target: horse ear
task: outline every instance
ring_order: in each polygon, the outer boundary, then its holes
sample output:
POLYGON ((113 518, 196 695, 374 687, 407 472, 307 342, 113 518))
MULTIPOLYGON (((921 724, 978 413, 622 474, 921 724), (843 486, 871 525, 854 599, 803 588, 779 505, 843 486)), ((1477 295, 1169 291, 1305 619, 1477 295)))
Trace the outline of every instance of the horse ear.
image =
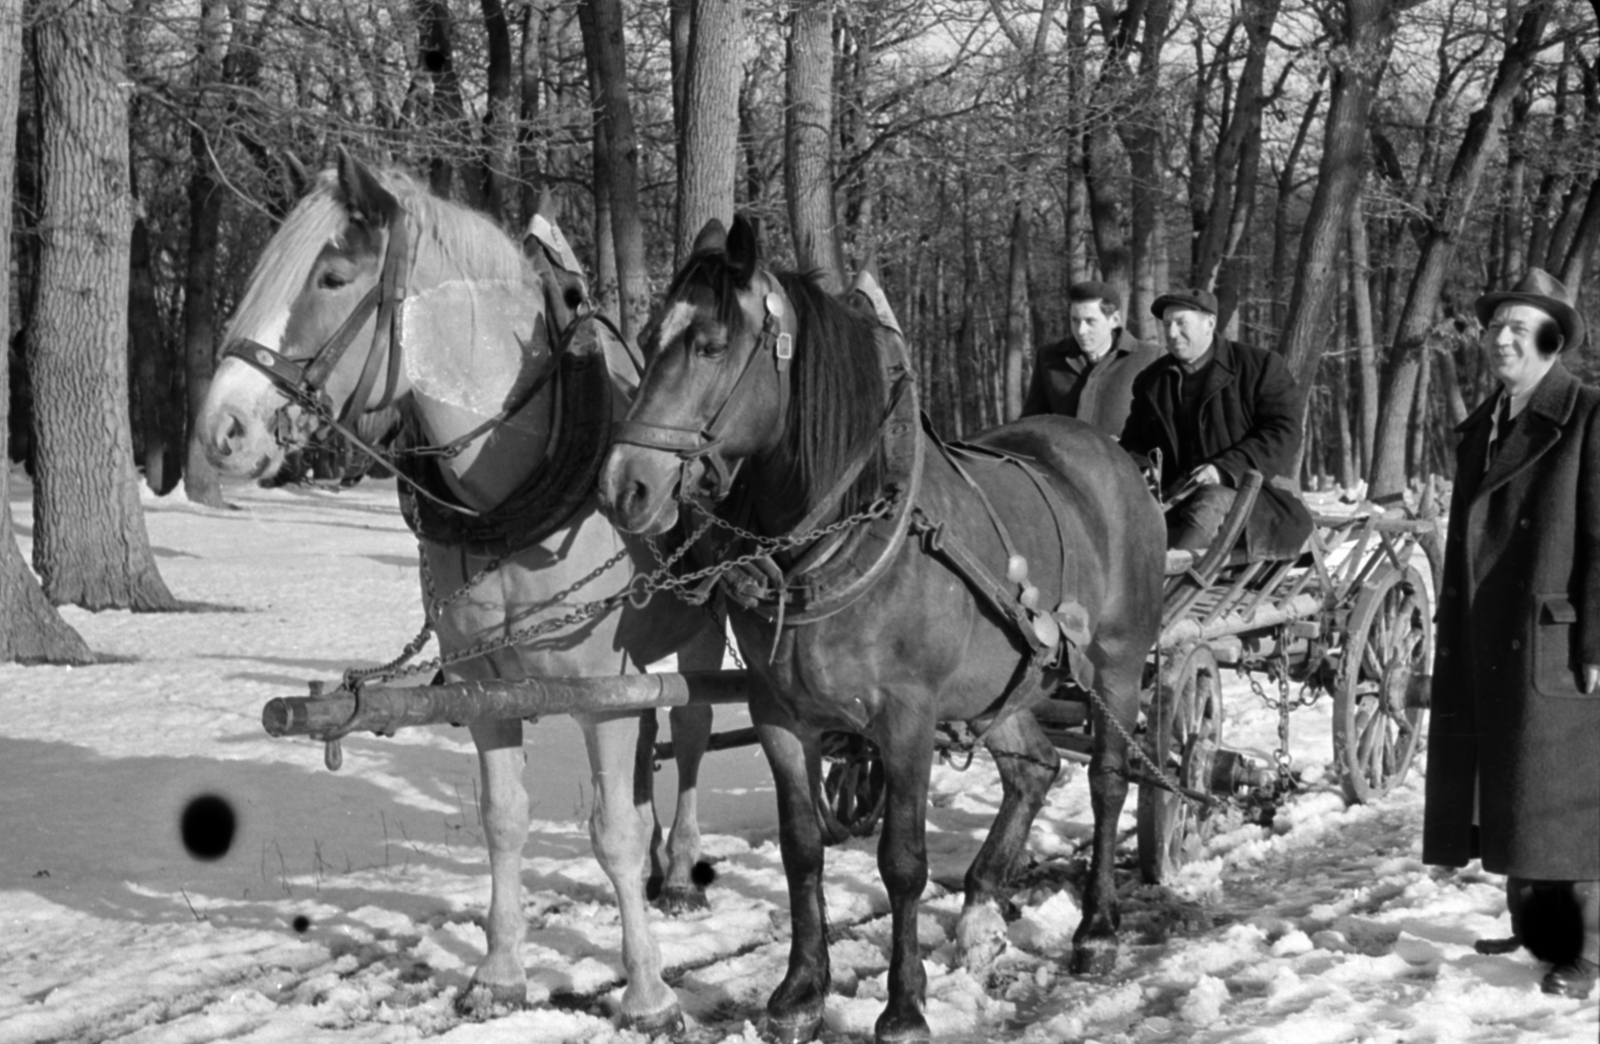
POLYGON ((553 222, 555 206, 549 185, 545 184, 541 187, 534 213, 541 216, 553 222))
POLYGON ((719 219, 713 218, 708 220, 697 235, 691 249, 691 253, 716 252, 724 250, 726 245, 727 235, 725 227, 719 219))
POLYGON ((298 199, 306 194, 309 189, 312 179, 303 163, 293 151, 286 149, 281 152, 281 160, 288 183, 292 199, 298 199))
POLYGON ((337 153, 337 166, 339 197, 348 212, 363 222, 375 226, 384 226, 399 208, 398 201, 381 184, 372 172, 341 145, 337 153))
POLYGON ((759 261, 760 252, 757 234, 754 226, 742 213, 735 216, 732 228, 728 235, 725 251, 728 262, 737 274, 737 280, 740 285, 746 284, 754 274, 759 261))

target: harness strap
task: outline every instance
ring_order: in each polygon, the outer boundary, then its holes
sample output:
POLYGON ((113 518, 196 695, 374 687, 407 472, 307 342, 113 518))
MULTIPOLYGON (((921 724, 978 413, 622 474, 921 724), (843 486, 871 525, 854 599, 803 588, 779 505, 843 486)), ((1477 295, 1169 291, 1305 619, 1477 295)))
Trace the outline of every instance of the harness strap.
MULTIPOLYGON (((995 529, 1009 558, 1016 559, 1020 555, 1008 530, 987 493, 980 484, 975 481, 958 459, 958 447, 946 443, 942 440, 935 440, 946 460, 967 485, 978 495, 987 515, 995 529)), ((961 450, 973 455, 969 448, 961 447, 961 450)), ((1000 460, 1009 459, 1001 455, 1000 460)))

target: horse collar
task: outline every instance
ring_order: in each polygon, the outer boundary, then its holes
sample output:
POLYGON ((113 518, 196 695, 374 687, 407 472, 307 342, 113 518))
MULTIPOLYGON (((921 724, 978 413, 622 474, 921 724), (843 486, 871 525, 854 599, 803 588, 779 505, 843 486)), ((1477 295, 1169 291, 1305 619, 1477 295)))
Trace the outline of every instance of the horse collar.
MULTIPOLYGON (((900 334, 885 326, 877 332, 879 354, 891 392, 878 439, 863 450, 866 455, 879 454, 882 465, 881 495, 889 504, 887 514, 818 539, 786 573, 768 558, 756 563, 756 567, 731 570, 720 575, 729 598, 776 625, 778 630, 817 622, 841 611, 857 601, 884 575, 904 544, 921 485, 925 444, 922 434, 916 384, 900 334)), ((866 461, 858 457, 794 530, 797 535, 819 525, 834 510, 866 461)))

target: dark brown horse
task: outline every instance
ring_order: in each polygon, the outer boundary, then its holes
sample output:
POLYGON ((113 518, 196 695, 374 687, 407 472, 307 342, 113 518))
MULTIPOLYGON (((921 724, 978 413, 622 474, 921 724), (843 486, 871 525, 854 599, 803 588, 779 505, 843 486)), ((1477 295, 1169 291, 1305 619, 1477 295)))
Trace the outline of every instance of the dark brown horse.
POLYGON ((925 816, 930 770, 940 723, 961 722, 994 755, 1004 784, 1000 814, 969 870, 957 938, 969 966, 998 951, 1004 884, 1060 763, 1029 708, 1070 675, 1093 693, 1096 742, 1090 774, 1095 825, 1093 864, 1074 956, 1075 970, 1103 970, 1114 960, 1118 914, 1112 872, 1117 820, 1127 792, 1127 739, 1136 724, 1142 669, 1158 632, 1164 540, 1161 518, 1129 456, 1089 426, 1059 417, 1033 418, 986 432, 973 448, 946 447, 920 430, 913 381, 873 320, 820 291, 813 278, 764 269, 750 224, 738 218, 727 236, 713 223, 669 289, 657 320, 654 355, 601 476, 603 506, 620 529, 648 534, 675 524, 682 494, 709 489, 723 518, 768 541, 734 541, 748 564, 725 575, 735 634, 763 684, 753 686, 751 712, 776 779, 793 934, 788 973, 768 1000, 768 1033, 783 1040, 809 1040, 820 1024, 830 979, 822 885, 823 839, 815 806, 822 729, 845 729, 870 737, 881 753, 889 793, 877 859, 893 912, 888 1005, 875 1027, 878 1041, 926 1040, 925 976, 917 944, 917 910, 927 878, 925 816))

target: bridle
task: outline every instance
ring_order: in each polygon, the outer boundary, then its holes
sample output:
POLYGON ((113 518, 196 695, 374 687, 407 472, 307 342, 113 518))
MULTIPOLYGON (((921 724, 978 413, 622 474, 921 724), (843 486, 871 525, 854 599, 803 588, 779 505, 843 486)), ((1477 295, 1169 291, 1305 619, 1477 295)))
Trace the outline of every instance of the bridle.
POLYGON ((389 455, 361 438, 354 428, 363 414, 381 411, 392 403, 398 382, 400 365, 400 306, 405 297, 411 262, 409 229, 404 209, 396 206, 388 218, 389 236, 380 278, 321 347, 310 356, 290 357, 246 337, 226 344, 219 358, 236 358, 264 374, 289 401, 275 411, 269 428, 279 445, 290 448, 302 445, 288 407, 297 404, 369 458, 393 470, 397 479, 410 485, 418 495, 462 514, 477 515, 475 509, 440 498, 394 467, 389 455), (357 385, 336 418, 326 384, 369 317, 377 316, 372 339, 357 385), (376 403, 368 405, 382 359, 388 359, 384 391, 376 403))
MULTIPOLYGON (((252 339, 242 338, 225 345, 220 358, 237 358, 263 373, 292 403, 302 406, 363 450, 376 454, 351 430, 363 413, 382 411, 392 402, 399 378, 400 352, 399 306, 404 299, 410 266, 410 242, 405 211, 397 207, 389 220, 389 235, 381 276, 346 319, 314 354, 304 357, 289 357, 252 339), (365 323, 375 312, 377 319, 368 353, 356 386, 336 419, 326 384, 365 323), (384 390, 377 403, 367 406, 382 358, 388 363, 384 390)), ((294 445, 295 425, 286 405, 275 412, 271 430, 281 445, 294 445)))
MULTIPOLYGON (((708 423, 699 427, 672 426, 636 420, 631 416, 613 425, 612 438, 613 444, 630 444, 674 453, 681 460, 683 477, 687 480, 689 465, 702 459, 706 466, 701 480, 712 502, 720 502, 728 496, 742 460, 729 464, 722 452, 731 416, 729 408, 757 375, 757 359, 770 359, 776 377, 779 399, 777 426, 781 431, 787 420, 790 392, 788 371, 794 355, 793 336, 782 327, 786 309, 784 295, 776 288, 763 295, 764 317, 761 329, 740 373, 708 423)), ((685 495, 689 492, 686 486, 680 492, 685 495)))

